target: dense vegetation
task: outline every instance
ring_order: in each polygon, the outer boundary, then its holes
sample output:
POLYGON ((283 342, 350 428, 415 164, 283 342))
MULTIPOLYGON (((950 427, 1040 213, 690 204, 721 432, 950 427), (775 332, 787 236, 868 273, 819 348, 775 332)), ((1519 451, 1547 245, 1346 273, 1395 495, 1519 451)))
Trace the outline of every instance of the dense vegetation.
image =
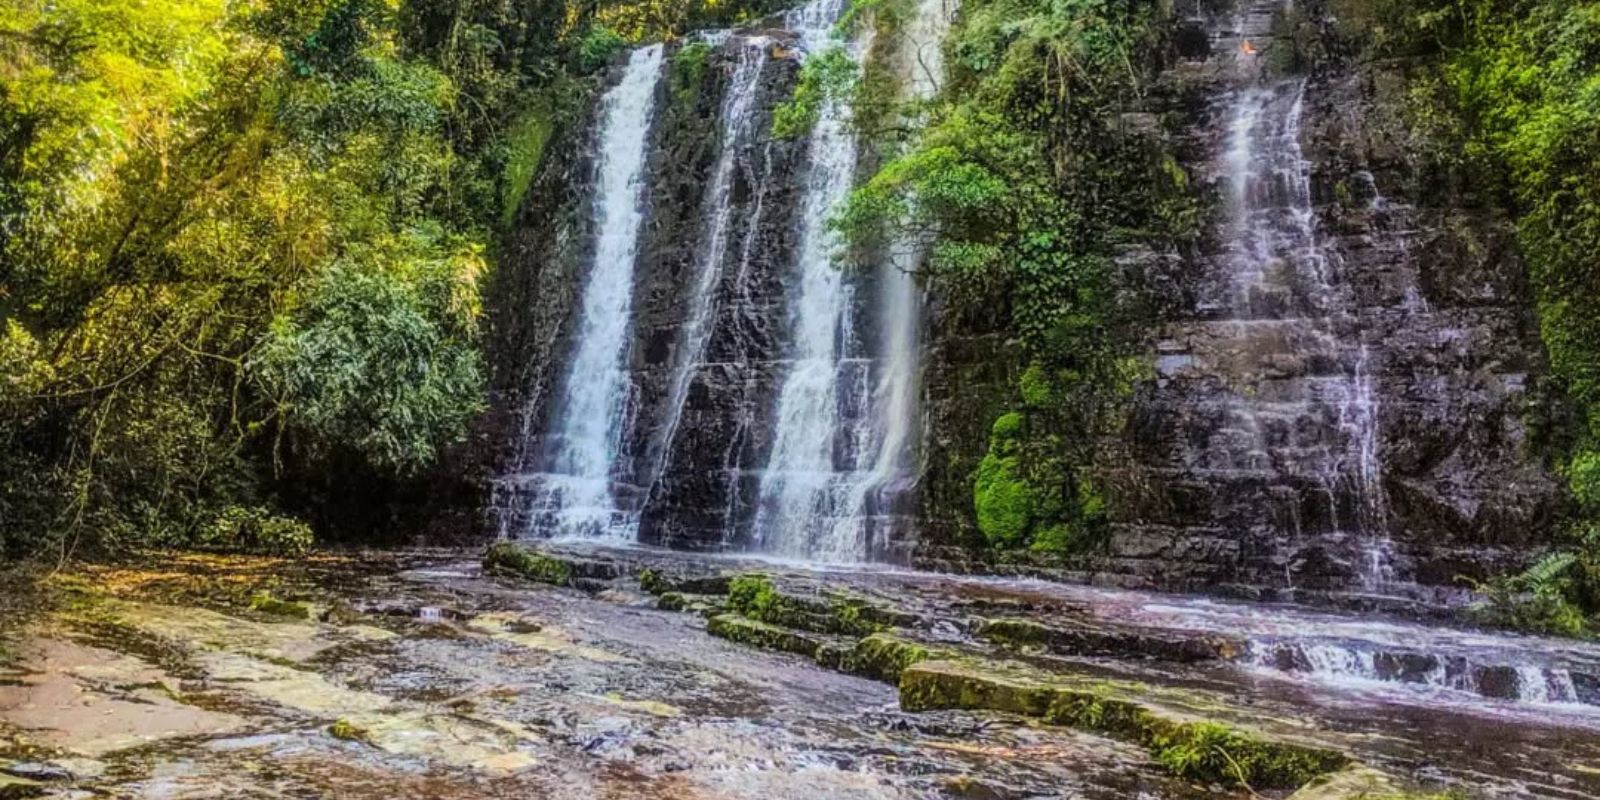
MULTIPOLYGON (((1119 245, 1132 241, 1173 242, 1193 233, 1198 212, 1185 176, 1155 136, 1123 126, 1118 113, 1134 106, 1164 53, 1165 14, 1158 3, 1135 0, 1077 0, 1063 3, 1026 0, 977 0, 966 4, 945 48, 950 76, 938 101, 899 111, 898 119, 926 118, 925 127, 892 124, 895 114, 869 113, 868 128, 880 121, 879 144, 889 158, 853 196, 839 223, 859 246, 880 249, 920 242, 929 249, 924 275, 933 288, 951 300, 954 313, 982 318, 1001 308, 1000 325, 1021 340, 1028 360, 1016 386, 1014 411, 998 416, 988 452, 974 475, 974 504, 979 526, 991 546, 1066 553, 1091 547, 1103 527, 1103 500, 1087 475, 1097 435, 1120 424, 1123 402, 1142 368, 1133 331, 1137 302, 1116 274, 1113 258, 1119 245)), ((872 109, 882 101, 869 96, 857 106, 872 109)))
POLYGON ((483 407, 485 366, 479 341, 480 282, 494 260, 497 236, 528 189, 552 129, 575 112, 598 71, 631 39, 672 35, 701 23, 748 13, 749 4, 706 2, 601 3, 356 0, 10 0, 0 18, 0 516, 0 546, 8 553, 167 544, 293 550, 305 547, 314 521, 355 493, 368 500, 403 490, 462 438, 483 407))

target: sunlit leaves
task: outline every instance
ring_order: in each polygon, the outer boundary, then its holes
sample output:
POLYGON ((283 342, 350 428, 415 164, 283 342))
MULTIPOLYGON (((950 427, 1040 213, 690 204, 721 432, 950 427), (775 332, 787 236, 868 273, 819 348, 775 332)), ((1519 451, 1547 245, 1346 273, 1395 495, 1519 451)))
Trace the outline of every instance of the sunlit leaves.
POLYGON ((308 302, 294 313, 275 320, 267 340, 252 359, 251 366, 292 425, 313 435, 313 447, 352 447, 376 465, 405 474, 429 465, 441 446, 457 440, 482 406, 483 370, 471 337, 476 300, 471 255, 449 254, 432 247, 430 251, 400 253, 396 264, 342 262, 324 277, 308 302))

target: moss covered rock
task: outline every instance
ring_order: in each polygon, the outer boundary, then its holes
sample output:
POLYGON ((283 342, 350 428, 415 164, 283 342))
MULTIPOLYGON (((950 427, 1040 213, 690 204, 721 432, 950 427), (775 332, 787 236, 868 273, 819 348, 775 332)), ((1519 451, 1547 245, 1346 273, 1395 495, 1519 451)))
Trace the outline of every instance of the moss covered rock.
POLYGON ((484 568, 489 571, 506 571, 533 581, 561 586, 570 585, 574 576, 569 564, 561 560, 525 549, 509 542, 498 542, 489 548, 484 557, 484 568))
POLYGON ((1217 721, 1195 720, 1149 704, 1122 685, 1056 675, 1044 675, 1001 664, 947 660, 915 662, 900 673, 900 703, 905 710, 922 711, 952 708, 1003 711, 1102 734, 1148 747, 1153 757, 1171 772, 1182 777, 1262 789, 1296 789, 1315 778, 1347 766, 1350 758, 1334 750, 1277 740, 1242 731, 1217 721))
POLYGON ((1105 630, 1092 627, 1046 625, 1029 619, 1017 618, 1001 618, 983 620, 975 633, 979 637, 1005 646, 1019 648, 1037 648, 1068 655, 1114 656, 1123 658, 1150 659, 1188 663, 1231 659, 1243 651, 1246 643, 1217 636, 1186 635, 1167 631, 1105 630))
POLYGON ((825 642, 822 637, 772 625, 733 614, 720 614, 710 618, 707 625, 707 631, 714 636, 763 649, 792 653, 815 659, 823 649, 825 642))
POLYGON ((249 609, 274 616, 279 616, 305 620, 311 619, 313 615, 313 609, 310 603, 302 601, 293 601, 281 599, 274 596, 270 592, 260 591, 251 596, 249 603, 249 609))

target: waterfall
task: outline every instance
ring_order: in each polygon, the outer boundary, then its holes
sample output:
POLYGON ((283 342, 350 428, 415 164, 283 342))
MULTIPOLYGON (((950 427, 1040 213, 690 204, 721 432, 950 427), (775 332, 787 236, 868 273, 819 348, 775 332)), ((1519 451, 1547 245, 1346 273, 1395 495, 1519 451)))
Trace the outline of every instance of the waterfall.
MULTIPOLYGON (((875 319, 870 333, 878 345, 870 358, 855 319, 855 289, 834 259, 839 245, 827 222, 851 190, 857 161, 857 144, 849 130, 849 107, 832 98, 825 103, 809 141, 810 171, 804 195, 798 268, 800 285, 791 324, 791 360, 778 397, 773 447, 759 488, 753 538, 758 549, 780 555, 829 562, 861 561, 871 554, 872 516, 882 513, 909 478, 911 454, 920 431, 918 403, 920 363, 921 296, 913 277, 925 246, 922 242, 900 242, 877 268, 875 319)), ((908 99, 927 100, 937 92, 943 69, 940 46, 950 23, 944 0, 921 0, 907 30, 900 76, 908 99)), ((838 0, 817 0, 791 14, 788 21, 809 53, 833 44, 831 31, 844 5, 838 0)), ((867 34, 841 46, 858 65, 870 45, 867 34)))
MULTIPOLYGON (((880 511, 892 508, 895 495, 905 490, 911 478, 913 453, 922 433, 919 403, 921 368, 922 295, 914 279, 930 244, 924 239, 907 236, 893 243, 889 257, 883 260, 879 269, 879 323, 881 375, 876 392, 876 418, 882 421, 876 456, 866 488, 880 511)), ((944 0, 920 0, 905 33, 898 65, 905 98, 914 101, 929 101, 937 94, 944 77, 943 42, 950 28, 951 14, 944 0)))
POLYGON ((1351 687, 1370 686, 1411 687, 1532 704, 1583 702, 1570 669, 1556 664, 1509 663, 1499 660, 1507 655, 1489 650, 1449 652, 1428 651, 1375 641, 1343 640, 1268 640, 1250 642, 1243 661, 1256 669, 1292 675, 1303 675, 1326 684, 1351 687))
POLYGON ((626 367, 635 267, 642 221, 646 138, 654 113, 656 86, 662 70, 663 48, 659 43, 632 52, 620 83, 604 94, 599 134, 597 180, 592 207, 594 222, 592 264, 582 292, 578 324, 573 336, 574 348, 545 444, 544 471, 529 477, 535 488, 530 526, 538 536, 633 539, 632 516, 619 508, 613 489, 628 421, 629 378, 626 367))
MULTIPOLYGON (((823 105, 809 141, 809 173, 803 195, 798 270, 800 281, 790 325, 790 364, 779 394, 773 447, 759 489, 753 539, 758 549, 790 557, 851 561, 864 557, 864 542, 849 541, 851 531, 835 531, 840 526, 851 526, 860 509, 850 502, 861 479, 855 473, 857 452, 836 453, 836 442, 848 447, 861 431, 847 429, 841 407, 841 384, 860 379, 866 364, 852 348, 852 289, 834 258, 839 242, 826 223, 852 187, 857 160, 857 145, 849 129, 849 106, 831 97, 823 105)), ((840 0, 815 0, 789 14, 788 22, 808 54, 830 46, 844 46, 853 61, 860 64, 865 42, 835 45, 831 32, 845 4, 840 0)))
MULTIPOLYGON (((696 278, 688 301, 690 312, 682 333, 682 347, 671 376, 666 409, 667 417, 659 440, 649 496, 654 497, 661 477, 671 466, 672 446, 681 421, 691 379, 703 356, 715 311, 715 291, 728 250, 733 208, 730 195, 741 148, 757 132, 752 129, 758 110, 755 101, 765 68, 771 59, 767 51, 770 41, 762 36, 743 40, 738 50, 737 62, 720 110, 721 149, 706 198, 706 218, 696 264, 696 278)), ((748 240, 740 253, 741 266, 749 264, 748 240)))
POLYGON ((1222 294, 1212 309, 1221 311, 1227 338, 1228 378, 1244 386, 1235 396, 1217 458, 1225 470, 1272 474, 1274 482, 1317 485, 1325 498, 1324 519, 1303 520, 1300 503, 1290 503, 1286 535, 1296 540, 1311 532, 1338 549, 1364 590, 1375 591, 1394 580, 1379 448, 1379 406, 1369 348, 1361 339, 1362 327, 1354 291, 1341 274, 1341 258, 1321 241, 1312 194, 1311 167, 1300 146, 1308 80, 1296 76, 1257 86, 1264 56, 1276 42, 1247 47, 1243 43, 1269 34, 1259 26, 1270 17, 1270 8, 1258 6, 1237 21, 1236 63, 1249 85, 1233 93, 1226 115, 1226 139, 1219 165, 1230 187, 1229 217, 1224 234, 1222 294))

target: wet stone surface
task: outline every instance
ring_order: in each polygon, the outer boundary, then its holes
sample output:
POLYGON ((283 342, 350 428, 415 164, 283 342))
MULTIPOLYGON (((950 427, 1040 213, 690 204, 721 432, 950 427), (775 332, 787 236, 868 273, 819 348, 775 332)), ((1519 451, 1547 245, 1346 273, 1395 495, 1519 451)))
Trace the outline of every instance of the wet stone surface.
POLYGON ((1140 747, 1002 715, 959 711, 902 713, 893 686, 824 669, 803 658, 753 649, 707 635, 702 616, 655 610, 656 599, 625 577, 588 591, 481 575, 474 552, 318 558, 300 564, 178 556, 146 569, 95 569, 55 580, 56 610, 9 632, 0 714, 8 776, 0 791, 60 797, 492 797, 811 798, 988 797, 1181 798, 1244 796, 1226 789, 1193 785, 1165 773, 1140 747), (250 600, 260 592, 312 605, 311 620, 267 614, 250 600))

